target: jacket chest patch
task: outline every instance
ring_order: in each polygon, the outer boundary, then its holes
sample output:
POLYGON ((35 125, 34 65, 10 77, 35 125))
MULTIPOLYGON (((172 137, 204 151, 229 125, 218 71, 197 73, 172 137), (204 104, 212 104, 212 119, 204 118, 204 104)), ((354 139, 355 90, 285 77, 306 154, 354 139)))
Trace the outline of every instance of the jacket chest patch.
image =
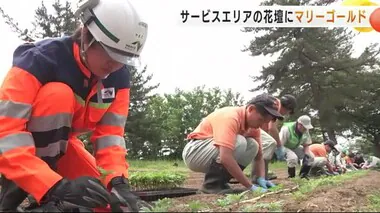
POLYGON ((110 99, 115 98, 115 88, 113 87, 111 88, 105 88, 101 89, 101 98, 104 99, 110 99))

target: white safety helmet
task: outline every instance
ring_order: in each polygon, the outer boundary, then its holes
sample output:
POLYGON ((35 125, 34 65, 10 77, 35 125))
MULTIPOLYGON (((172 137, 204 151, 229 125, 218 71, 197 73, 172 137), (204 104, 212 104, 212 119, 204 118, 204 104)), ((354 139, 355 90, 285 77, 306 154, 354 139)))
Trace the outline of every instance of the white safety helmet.
POLYGON ((140 62, 140 54, 147 38, 147 32, 148 26, 141 18, 129 0, 79 0, 75 14, 89 30, 96 41, 100 43, 112 59, 121 63, 133 66, 139 66, 140 62))

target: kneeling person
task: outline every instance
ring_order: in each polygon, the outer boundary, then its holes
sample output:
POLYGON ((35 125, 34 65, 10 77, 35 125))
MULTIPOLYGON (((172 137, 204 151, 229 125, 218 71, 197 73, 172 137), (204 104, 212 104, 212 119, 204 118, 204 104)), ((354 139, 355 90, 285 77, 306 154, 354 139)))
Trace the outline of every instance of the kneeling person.
POLYGON ((380 169, 380 159, 374 156, 369 156, 365 161, 364 165, 361 167, 364 169, 380 169))
POLYGON ((234 192, 228 185, 229 180, 233 177, 248 189, 255 190, 260 189, 249 180, 242 171, 255 159, 255 163, 257 168, 258 184, 265 189, 275 185, 269 181, 266 181, 264 177, 264 164, 259 127, 263 124, 275 119, 283 119, 276 106, 274 97, 267 94, 257 96, 244 106, 234 107, 226 107, 216 110, 206 117, 188 137, 189 141, 183 151, 183 159, 185 163, 192 171, 205 173, 205 179, 201 190, 205 193, 216 193, 225 194, 234 192))
POLYGON ((310 135, 309 130, 313 128, 310 116, 304 115, 298 118, 296 122, 288 122, 284 123, 279 133, 281 142, 284 147, 285 153, 285 158, 287 162, 288 168, 288 172, 289 178, 294 178, 296 174, 296 168, 299 159, 303 159, 302 167, 299 174, 301 178, 307 178, 307 175, 311 169, 311 165, 314 159, 309 149, 309 145, 312 143, 310 135))
POLYGON ((335 144, 332 140, 328 140, 321 144, 314 144, 310 145, 310 151, 314 156, 314 160, 312 164, 311 165, 311 172, 309 173, 316 173, 313 171, 320 171, 325 175, 338 175, 338 173, 334 171, 333 167, 330 163, 327 155, 333 151, 337 151, 335 148, 335 144), (326 166, 327 168, 329 173, 326 172, 324 168, 326 166))
POLYGON ((330 163, 333 168, 334 171, 340 173, 338 174, 343 174, 348 171, 347 170, 345 166, 344 162, 341 156, 341 153, 343 148, 339 145, 335 145, 333 151, 329 153, 328 158, 330 163))
MULTIPOLYGON (((270 175, 268 174, 269 164, 270 160, 274 157, 273 156, 275 152, 277 159, 283 159, 285 153, 282 153, 284 149, 280 149, 282 145, 279 136, 279 132, 278 128, 279 124, 278 120, 274 120, 267 123, 260 127, 261 129, 261 136, 263 155, 264 160, 265 164, 265 178, 268 180, 275 179, 278 177, 274 174, 270 175)), ((295 97, 291 95, 285 95, 278 99, 277 100, 279 107, 279 113, 284 116, 288 115, 293 114, 295 109, 297 105, 297 102, 295 97)), ((256 172, 254 163, 252 163, 251 177, 253 183, 257 181, 255 176, 256 172)))

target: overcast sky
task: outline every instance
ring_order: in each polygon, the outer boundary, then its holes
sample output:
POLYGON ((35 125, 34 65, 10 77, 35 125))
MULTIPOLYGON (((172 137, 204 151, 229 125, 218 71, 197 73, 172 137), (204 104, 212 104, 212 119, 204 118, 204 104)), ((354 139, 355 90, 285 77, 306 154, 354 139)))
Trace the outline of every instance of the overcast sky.
MULTIPOLYGON (((215 1, 186 0, 132 0, 140 13, 147 21, 149 25, 148 39, 142 55, 143 62, 148 65, 148 71, 154 74, 153 82, 160 82, 159 92, 172 92, 177 87, 184 89, 190 89, 196 86, 204 84, 209 87, 218 86, 222 88, 231 88, 235 91, 240 92, 247 98, 251 97, 250 89, 256 85, 248 76, 259 74, 262 66, 268 65, 272 58, 266 57, 251 57, 248 52, 241 52, 245 45, 249 45, 252 35, 240 31, 240 27, 231 25, 222 27, 216 26, 197 25, 187 26, 181 23, 180 11, 186 9, 190 12, 215 6, 215 1), (204 2, 209 2, 206 6, 204 2)), ((29 27, 34 17, 34 11, 40 4, 42 0, 13 0, 11 1, 1 1, 0 6, 12 17, 19 22, 21 28, 29 27)), ((0 78, 1 82, 11 63, 13 50, 21 42, 1 18, 0 22, 2 47, 0 53, 2 60, 0 64, 0 78)), ((379 33, 369 33, 358 36, 355 41, 356 48, 360 51, 371 42, 375 42, 379 37, 379 33)), ((226 0, 218 0, 218 5, 226 8, 233 7, 228 5, 226 0)), ((45 5, 50 6, 55 0, 45 0, 45 5)), ((261 1, 252 1, 252 8, 261 1)))

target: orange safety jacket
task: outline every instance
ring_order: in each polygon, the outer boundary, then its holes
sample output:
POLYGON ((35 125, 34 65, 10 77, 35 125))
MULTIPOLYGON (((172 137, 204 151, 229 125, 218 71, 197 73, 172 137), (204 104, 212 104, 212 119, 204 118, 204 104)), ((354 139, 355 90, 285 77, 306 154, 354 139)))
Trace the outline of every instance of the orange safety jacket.
POLYGON ((35 142, 31 133, 27 130, 26 126, 31 117, 31 112, 34 100, 40 88, 45 84, 51 82, 61 82, 66 84, 73 90, 76 101, 70 132, 68 136, 68 140, 78 140, 77 136, 84 132, 93 131, 91 141, 94 145, 96 164, 103 169, 114 172, 105 178, 104 182, 106 186, 113 177, 123 175, 128 178, 128 165, 125 158, 126 154, 124 135, 124 129, 129 107, 129 97, 130 81, 129 70, 126 66, 111 74, 107 78, 97 82, 92 73, 81 63, 78 45, 69 37, 46 39, 33 44, 29 43, 21 45, 15 50, 13 57, 13 65, 3 82, 0 92, 0 172, 27 192, 35 196, 38 201, 49 188, 62 178, 59 174, 54 171, 42 160, 36 156, 35 142))

